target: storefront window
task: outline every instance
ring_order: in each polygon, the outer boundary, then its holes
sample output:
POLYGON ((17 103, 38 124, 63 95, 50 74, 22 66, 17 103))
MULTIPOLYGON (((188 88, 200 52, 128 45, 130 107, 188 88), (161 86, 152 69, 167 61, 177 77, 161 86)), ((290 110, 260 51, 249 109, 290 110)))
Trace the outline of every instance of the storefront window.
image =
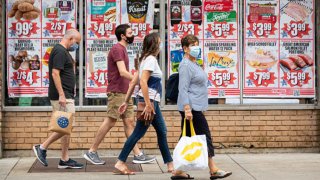
MULTIPOLYGON (((30 17, 24 16, 18 17, 14 11, 15 0, 6 0, 7 12, 6 29, 3 33, 6 38, 5 49, 7 59, 3 61, 4 77, 3 86, 6 91, 3 97, 5 106, 50 106, 50 102, 47 96, 48 80, 48 56, 53 45, 59 42, 65 31, 71 27, 83 30, 83 39, 82 50, 75 53, 77 77, 77 88, 75 101, 77 106, 107 106, 106 88, 108 84, 107 75, 108 71, 107 62, 108 51, 117 41, 114 32, 116 26, 122 23, 130 23, 136 36, 134 44, 128 47, 128 53, 130 61, 130 72, 135 73, 134 60, 140 53, 144 36, 151 32, 165 32, 164 41, 164 53, 158 61, 165 76, 162 84, 167 88, 168 79, 178 71, 179 64, 183 57, 183 53, 180 41, 182 37, 188 34, 194 34, 200 39, 199 44, 202 50, 197 62, 202 65, 208 76, 208 103, 212 105, 267 104, 314 104, 316 99, 315 42, 315 0, 309 0, 270 0, 269 4, 258 0, 248 0, 242 1, 226 0, 221 4, 217 4, 218 1, 194 0, 189 1, 177 0, 160 1, 156 0, 122 1, 110 0, 103 2, 103 6, 97 2, 89 0, 68 0, 66 4, 62 4, 57 0, 36 0, 34 4, 34 16, 30 17), (294 7, 306 12, 300 16, 290 13, 294 7), (141 12, 137 13, 129 10, 137 6, 141 6, 141 12), (84 15, 80 21, 84 24, 80 25, 79 11, 84 15), (160 14, 163 6, 165 13, 160 14), (79 6, 80 1, 85 6, 79 6)), ((164 105, 176 105, 175 101, 164 98, 164 105)), ((167 90, 162 95, 166 96, 167 90)))

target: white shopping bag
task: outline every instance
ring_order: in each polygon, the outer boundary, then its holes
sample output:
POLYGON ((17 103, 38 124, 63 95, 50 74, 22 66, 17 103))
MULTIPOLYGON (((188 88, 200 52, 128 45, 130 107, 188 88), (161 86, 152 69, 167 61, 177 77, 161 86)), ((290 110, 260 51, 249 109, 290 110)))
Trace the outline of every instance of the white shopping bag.
POLYGON ((191 137, 187 137, 186 134, 186 119, 184 119, 184 125, 183 129, 182 136, 175 148, 173 154, 173 158, 174 168, 178 170, 188 171, 191 170, 202 170, 207 168, 208 166, 208 152, 207 147, 206 136, 204 135, 196 135, 194 129, 192 120, 190 120, 191 137))

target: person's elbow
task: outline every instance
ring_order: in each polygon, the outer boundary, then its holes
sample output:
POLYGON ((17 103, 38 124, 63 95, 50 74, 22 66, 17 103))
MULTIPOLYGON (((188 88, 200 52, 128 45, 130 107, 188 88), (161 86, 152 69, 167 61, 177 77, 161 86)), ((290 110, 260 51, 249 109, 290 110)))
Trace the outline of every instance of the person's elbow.
POLYGON ((52 71, 52 77, 55 78, 59 77, 60 75, 59 71, 52 71))

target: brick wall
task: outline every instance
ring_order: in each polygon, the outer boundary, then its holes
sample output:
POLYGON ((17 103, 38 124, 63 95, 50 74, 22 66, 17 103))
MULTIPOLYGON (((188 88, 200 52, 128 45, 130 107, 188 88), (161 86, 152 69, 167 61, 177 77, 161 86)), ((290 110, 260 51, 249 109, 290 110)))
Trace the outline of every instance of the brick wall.
MULTIPOLYGON (((272 148, 319 148, 320 136, 320 128, 319 119, 320 111, 312 110, 269 110, 267 111, 208 111, 206 115, 215 145, 227 148, 231 147, 272 148)), ((47 130, 49 117, 52 112, 5 112, 3 121, 4 129, 3 137, 5 150, 30 150, 33 144, 41 143, 48 137, 49 133, 47 130)), ((106 112, 76 112, 76 125, 72 134, 71 149, 88 149, 93 141, 96 132, 103 120, 106 112)), ((168 139, 169 147, 173 149, 180 135, 180 116, 178 112, 172 111, 163 111, 165 117, 168 130, 168 139)), ((124 134, 121 120, 107 135, 100 147, 103 149, 121 149, 126 139, 124 134)), ((142 140, 140 144, 144 149, 157 149, 157 144, 156 133, 151 127, 142 140)), ((57 142, 50 147, 50 149, 59 149, 61 145, 57 142)))

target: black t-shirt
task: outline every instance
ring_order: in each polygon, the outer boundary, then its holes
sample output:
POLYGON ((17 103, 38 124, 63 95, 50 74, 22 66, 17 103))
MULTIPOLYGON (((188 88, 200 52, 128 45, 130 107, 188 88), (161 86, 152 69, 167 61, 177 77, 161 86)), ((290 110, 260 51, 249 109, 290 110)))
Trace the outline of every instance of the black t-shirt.
POLYGON ((53 80, 52 75, 52 69, 59 69, 60 71, 60 75, 62 87, 66 98, 69 99, 73 99, 75 94, 74 95, 75 83, 76 79, 75 78, 74 66, 74 62, 72 57, 67 50, 67 49, 60 44, 56 44, 53 48, 49 58, 49 78, 50 82, 49 87, 49 96, 50 100, 57 100, 59 99, 59 95, 56 87, 53 80))

